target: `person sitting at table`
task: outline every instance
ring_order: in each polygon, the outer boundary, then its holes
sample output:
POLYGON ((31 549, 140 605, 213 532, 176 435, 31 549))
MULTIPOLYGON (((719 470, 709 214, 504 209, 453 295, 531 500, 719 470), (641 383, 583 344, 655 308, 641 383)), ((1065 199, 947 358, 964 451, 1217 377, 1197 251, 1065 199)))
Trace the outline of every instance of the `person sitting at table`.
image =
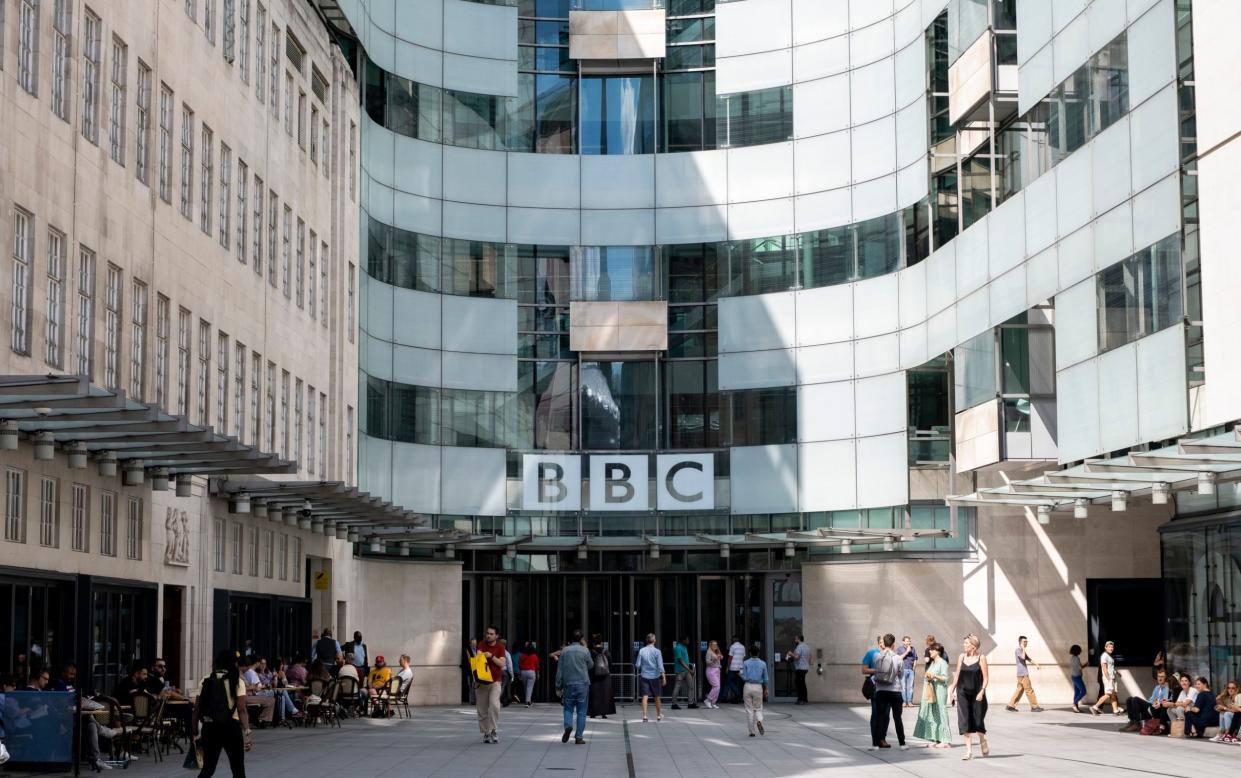
POLYGON ((336 661, 336 674, 337 679, 352 678, 359 687, 360 681, 352 654, 337 654, 336 661))
POLYGON ((167 662, 162 658, 156 658, 151 665, 145 685, 145 690, 154 697, 164 697, 171 700, 183 701, 188 699, 178 688, 171 684, 167 677, 167 662))
POLYGON ((112 696, 121 706, 132 706, 134 696, 145 691, 148 678, 148 671, 140 662, 136 662, 131 666, 129 675, 119 680, 115 686, 112 696))
POLYGON ((276 700, 276 706, 277 720, 283 720, 287 718, 299 718, 301 715, 289 694, 283 687, 287 685, 287 679, 281 661, 277 660, 277 667, 269 668, 265 657, 259 656, 255 669, 260 679, 263 690, 258 693, 262 696, 273 696, 276 700))
POLYGON ((386 665, 384 656, 380 655, 375 657, 375 663, 368 675, 366 692, 370 702, 373 703, 382 691, 386 688, 392 677, 392 670, 386 665))
POLYGON ((306 676, 307 685, 310 681, 317 680, 326 683, 330 683, 333 679, 332 673, 321 659, 316 658, 313 662, 306 676))
POLYGON ((246 687, 246 698, 247 704, 260 707, 260 728, 272 723, 276 706, 276 699, 270 694, 260 697, 259 692, 263 691, 262 683, 255 669, 256 662, 252 656, 242 655, 238 661, 240 676, 246 687))
POLYGON ((289 684, 295 686, 306 686, 308 675, 305 656, 297 655, 285 670, 285 676, 289 684))
MULTIPOLYGON (((81 708, 83 712, 83 747, 85 751, 85 759, 96 771, 111 769, 110 765, 104 764, 102 758, 101 741, 106 740, 111 741, 121 730, 113 728, 104 723, 107 719, 101 719, 95 714, 105 712, 109 709, 105 704, 87 696, 83 696, 81 703, 81 708)), ((128 762, 131 756, 127 753, 122 756, 123 761, 128 762)))
POLYGON ((50 690, 62 692, 73 692, 76 688, 76 677, 77 669, 75 663, 69 662, 63 666, 60 677, 51 685, 50 690))

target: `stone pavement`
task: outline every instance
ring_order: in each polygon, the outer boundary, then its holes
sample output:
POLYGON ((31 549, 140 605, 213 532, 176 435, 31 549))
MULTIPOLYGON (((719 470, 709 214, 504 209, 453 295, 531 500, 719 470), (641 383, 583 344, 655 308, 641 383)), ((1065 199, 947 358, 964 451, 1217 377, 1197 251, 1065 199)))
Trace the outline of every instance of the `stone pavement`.
MULTIPOLYGON (((668 711, 664 723, 642 723, 639 707, 620 707, 615 718, 588 721, 586 745, 561 744, 561 708, 545 704, 529 709, 510 707, 503 712, 499 745, 482 745, 472 709, 461 707, 415 708, 412 720, 346 720, 342 728, 256 731, 254 751, 247 755, 247 775, 262 778, 412 776, 440 778, 589 776, 593 778, 653 777, 867 775, 953 776, 1004 772, 1005 777, 1084 775, 1237 775, 1241 765, 1241 747, 1117 733, 1124 718, 1094 717, 1061 710, 1039 714, 1006 712, 1001 705, 993 706, 988 716, 992 752, 989 758, 962 763, 963 746, 951 749, 868 752, 868 707, 839 705, 769 705, 766 737, 747 738, 742 707, 729 705, 720 710, 668 711)), ((144 758, 123 774, 128 778, 195 775, 181 767, 181 756, 175 753, 161 765, 144 758)), ((905 710, 905 723, 912 732, 915 710, 905 710)), ((216 775, 229 775, 224 759, 216 775)))

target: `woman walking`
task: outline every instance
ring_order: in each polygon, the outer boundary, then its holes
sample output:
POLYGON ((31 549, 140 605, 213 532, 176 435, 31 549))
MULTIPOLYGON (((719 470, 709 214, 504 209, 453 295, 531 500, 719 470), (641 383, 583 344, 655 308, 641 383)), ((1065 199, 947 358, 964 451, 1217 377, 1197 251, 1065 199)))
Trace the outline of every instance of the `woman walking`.
POLYGON ((532 706, 534 688, 540 667, 535 645, 531 642, 526 642, 519 656, 519 663, 520 677, 523 682, 524 690, 523 702, 528 709, 532 706))
POLYGON ((952 735, 948 714, 948 664, 942 657, 943 647, 937 644, 930 647, 931 660, 926 670, 924 688, 913 736, 928 741, 928 748, 951 748, 952 735))
POLYGON ((1074 690, 1072 706, 1073 710, 1078 713, 1082 712, 1079 706, 1080 701, 1085 698, 1087 691, 1084 680, 1081 659, 1082 649, 1080 645, 1075 644, 1070 647, 1070 663, 1071 679, 1074 690))
POLYGON ((705 676, 710 686, 710 690, 704 700, 705 707, 712 709, 718 709, 718 700, 721 683, 721 672, 723 655, 716 640, 711 640, 704 658, 705 676))
POLYGON ((989 681, 989 670, 986 658, 979 653, 980 641, 976 635, 971 634, 964 637, 963 652, 958 658, 956 673, 948 692, 949 703, 957 706, 959 730, 965 739, 965 753, 962 760, 972 760, 972 736, 977 733, 983 757, 989 756, 989 746, 986 736, 985 718, 987 710, 986 688, 989 681))
POLYGON ((616 713, 610 669, 610 655, 605 649, 601 635, 596 634, 591 637, 591 656, 592 666, 590 676, 591 680, 588 695, 588 713, 591 718, 599 717, 604 719, 616 713))

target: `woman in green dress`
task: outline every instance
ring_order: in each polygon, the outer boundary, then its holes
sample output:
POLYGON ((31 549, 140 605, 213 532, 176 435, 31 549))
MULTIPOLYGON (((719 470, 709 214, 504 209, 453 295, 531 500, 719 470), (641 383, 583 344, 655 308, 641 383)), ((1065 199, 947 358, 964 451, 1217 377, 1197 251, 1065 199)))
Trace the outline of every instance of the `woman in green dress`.
POLYGON ((943 657, 944 650, 940 643, 929 647, 930 661, 925 674, 924 690, 913 736, 928 741, 929 748, 951 748, 953 736, 948 715, 947 692, 949 670, 947 661, 943 657))

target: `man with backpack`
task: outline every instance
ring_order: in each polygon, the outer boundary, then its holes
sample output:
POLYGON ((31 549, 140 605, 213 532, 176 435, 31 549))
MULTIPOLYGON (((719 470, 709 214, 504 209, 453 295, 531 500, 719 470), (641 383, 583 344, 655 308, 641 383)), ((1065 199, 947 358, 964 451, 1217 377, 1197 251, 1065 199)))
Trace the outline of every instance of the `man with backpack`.
POLYGON ((202 723, 201 733, 195 740, 201 751, 201 770, 198 778, 209 778, 213 776, 222 750, 227 754, 233 778, 245 778, 244 753, 252 747, 251 732, 246 705, 246 687, 239 674, 236 651, 224 650, 217 655, 213 672, 203 680, 192 714, 191 732, 197 734, 202 723))
POLYGON ((907 750, 902 718, 903 699, 902 694, 902 662, 893 649, 896 641, 895 636, 889 633, 880 638, 881 648, 867 667, 862 671, 870 677, 874 685, 874 695, 871 701, 871 721, 872 751, 891 747, 886 740, 890 717, 894 720, 900 750, 907 750))

